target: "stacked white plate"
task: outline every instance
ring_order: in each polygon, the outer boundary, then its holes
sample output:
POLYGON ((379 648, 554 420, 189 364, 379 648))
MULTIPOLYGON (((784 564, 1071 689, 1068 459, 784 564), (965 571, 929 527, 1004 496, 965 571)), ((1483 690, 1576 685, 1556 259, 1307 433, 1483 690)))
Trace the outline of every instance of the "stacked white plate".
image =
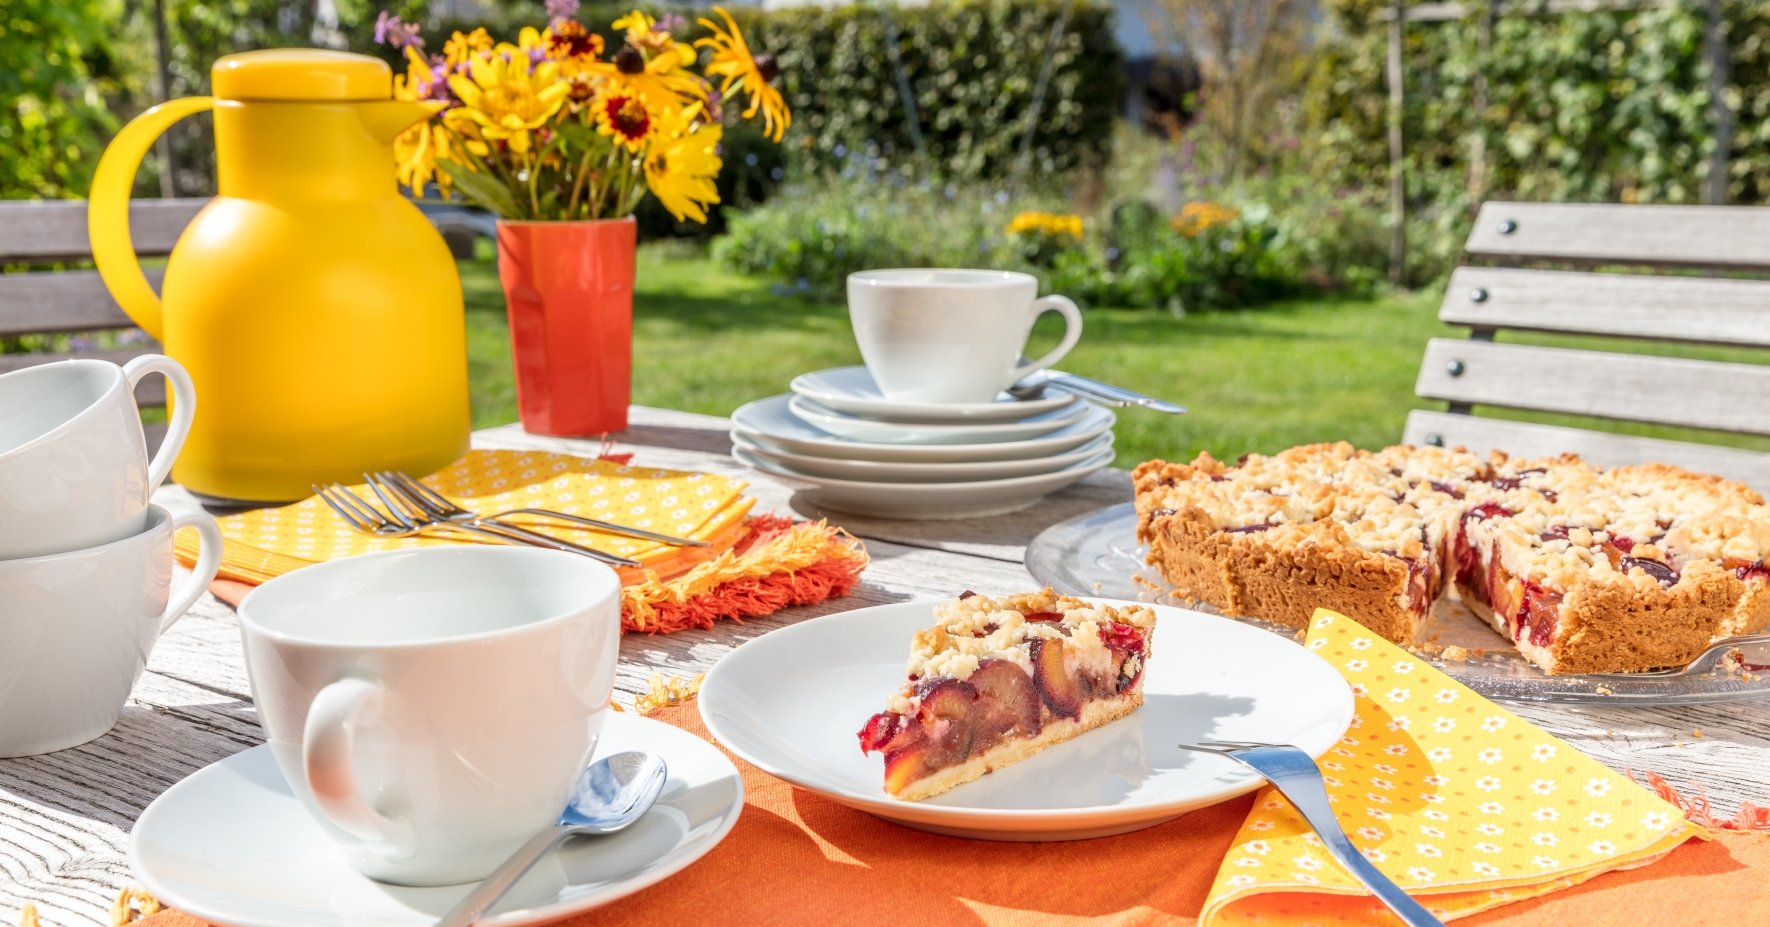
POLYGON ((876 517, 912 519, 953 519, 1014 512, 1112 463, 1114 415, 1061 392, 1023 401, 1001 393, 994 402, 955 404, 892 401, 883 396, 865 367, 848 367, 803 374, 791 382, 792 393, 750 403, 733 412, 733 457, 742 463, 799 485, 803 499, 818 508, 876 517))

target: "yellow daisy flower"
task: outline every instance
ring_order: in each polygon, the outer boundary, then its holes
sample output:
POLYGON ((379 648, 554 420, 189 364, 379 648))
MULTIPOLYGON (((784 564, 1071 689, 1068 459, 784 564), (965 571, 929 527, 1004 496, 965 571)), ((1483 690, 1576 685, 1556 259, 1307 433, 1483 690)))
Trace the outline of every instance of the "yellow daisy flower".
POLYGON ((459 66, 475 55, 490 50, 495 43, 485 28, 480 27, 466 34, 457 31, 444 43, 443 50, 444 61, 452 68, 459 66))
MULTIPOLYGON (((679 44, 668 31, 655 29, 656 20, 639 10, 635 10, 612 22, 612 28, 626 30, 625 38, 627 43, 653 54, 667 53, 681 55, 680 49, 688 47, 679 44)), ((689 49, 686 64, 692 63, 694 58, 693 51, 689 49)))
POLYGON ((764 134, 779 142, 792 120, 781 92, 770 84, 781 73, 778 61, 771 53, 753 54, 731 15, 722 7, 714 6, 713 10, 725 20, 725 29, 703 17, 698 23, 713 34, 709 37, 698 40, 695 45, 713 49, 713 57, 705 69, 706 74, 725 78, 720 90, 722 96, 729 96, 734 89, 740 89, 748 95, 748 105, 742 115, 747 119, 762 113, 764 134))
POLYGON ((722 136, 722 127, 716 124, 701 124, 697 121, 702 109, 699 103, 660 113, 652 129, 654 137, 647 147, 643 167, 647 187, 666 209, 680 221, 691 218, 700 223, 708 221, 704 207, 720 201, 714 181, 723 163, 716 151, 722 136))
POLYGON ((491 54, 470 59, 467 75, 451 75, 448 85, 462 103, 458 110, 475 123, 485 139, 506 142, 512 152, 522 156, 530 150, 532 132, 545 124, 558 112, 570 91, 570 84, 559 77, 557 62, 543 61, 530 70, 527 57, 517 54, 491 54))

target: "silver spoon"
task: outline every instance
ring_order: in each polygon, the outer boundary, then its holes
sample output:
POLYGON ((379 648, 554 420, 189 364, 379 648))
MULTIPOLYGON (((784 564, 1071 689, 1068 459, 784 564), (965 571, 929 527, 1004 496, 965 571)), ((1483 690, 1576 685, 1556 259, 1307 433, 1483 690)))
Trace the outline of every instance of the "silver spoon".
POLYGON ((590 765, 578 779, 570 801, 556 824, 529 840, 438 921, 438 927, 468 927, 497 902, 534 864, 564 840, 577 835, 609 835, 626 828, 646 813, 660 795, 668 775, 664 759, 652 753, 632 751, 613 754, 590 765))

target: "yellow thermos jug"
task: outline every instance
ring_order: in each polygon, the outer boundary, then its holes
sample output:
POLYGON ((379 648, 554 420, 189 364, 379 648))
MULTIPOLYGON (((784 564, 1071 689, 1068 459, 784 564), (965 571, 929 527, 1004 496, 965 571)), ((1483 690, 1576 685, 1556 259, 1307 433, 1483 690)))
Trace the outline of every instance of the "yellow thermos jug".
POLYGON ((187 369, 202 400, 187 442, 172 471, 174 479, 201 497, 271 503, 306 497, 317 482, 360 482, 365 471, 395 469, 427 475, 466 453, 470 428, 462 293, 454 261, 439 233, 397 189, 391 143, 402 131, 433 114, 439 105, 393 100, 389 65, 368 56, 313 49, 277 49, 226 55, 212 69, 212 97, 182 98, 149 109, 121 129, 100 160, 91 189, 89 231, 97 269, 120 307, 187 369), (140 161, 160 134, 182 116, 213 109, 218 195, 199 212, 174 245, 157 298, 133 251, 128 222, 129 192, 140 161))

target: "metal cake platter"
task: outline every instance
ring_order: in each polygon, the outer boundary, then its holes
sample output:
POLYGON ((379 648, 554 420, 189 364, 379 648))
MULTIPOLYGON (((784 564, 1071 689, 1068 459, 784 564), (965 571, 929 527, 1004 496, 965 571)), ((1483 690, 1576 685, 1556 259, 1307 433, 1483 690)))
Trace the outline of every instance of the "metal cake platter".
MULTIPOLYGON (((1486 697, 1514 701, 1659 705, 1715 702, 1770 696, 1770 634, 1739 638, 1718 645, 1684 670, 1634 674, 1548 675, 1527 661, 1497 632, 1461 604, 1441 598, 1423 630, 1431 649, 1415 651, 1421 658, 1486 697), (1460 647, 1467 655, 1444 660, 1443 649, 1460 647), (1739 659, 1728 666, 1723 657, 1736 648, 1739 659)), ((1034 579, 1064 593, 1139 601, 1213 611, 1208 605, 1189 603, 1175 595, 1155 567, 1145 563, 1146 549, 1136 541, 1136 512, 1129 502, 1063 521, 1042 531, 1026 549, 1025 564, 1034 579)), ((1252 618, 1232 618, 1287 637, 1300 638, 1300 630, 1252 618)))

